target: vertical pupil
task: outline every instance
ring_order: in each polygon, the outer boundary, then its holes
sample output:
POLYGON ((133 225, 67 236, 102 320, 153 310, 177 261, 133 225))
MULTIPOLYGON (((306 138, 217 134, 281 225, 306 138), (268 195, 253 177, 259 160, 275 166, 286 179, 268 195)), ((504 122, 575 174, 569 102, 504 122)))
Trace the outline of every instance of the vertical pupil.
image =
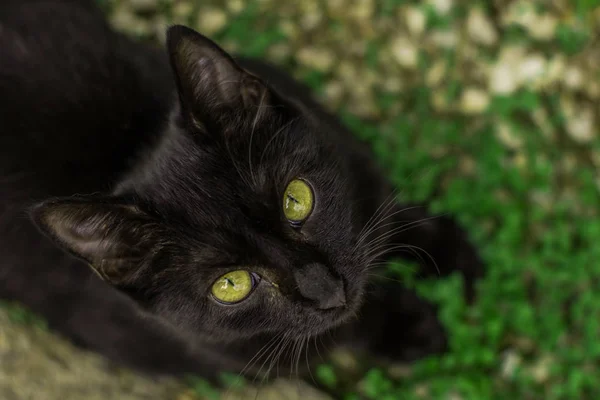
POLYGON ((233 281, 229 278, 225 278, 226 281, 233 287, 235 287, 235 285, 233 281))

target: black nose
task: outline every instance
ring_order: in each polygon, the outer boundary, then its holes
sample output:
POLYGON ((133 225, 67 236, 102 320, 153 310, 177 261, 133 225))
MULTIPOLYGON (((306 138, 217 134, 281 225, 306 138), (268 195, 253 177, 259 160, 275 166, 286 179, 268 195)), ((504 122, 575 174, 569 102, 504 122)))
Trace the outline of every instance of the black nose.
POLYGON ((317 308, 325 310, 344 306, 346 303, 346 297, 343 282, 334 276, 325 265, 317 263, 312 263, 295 270, 294 275, 297 284, 301 295, 305 298, 311 300, 316 304, 317 308))

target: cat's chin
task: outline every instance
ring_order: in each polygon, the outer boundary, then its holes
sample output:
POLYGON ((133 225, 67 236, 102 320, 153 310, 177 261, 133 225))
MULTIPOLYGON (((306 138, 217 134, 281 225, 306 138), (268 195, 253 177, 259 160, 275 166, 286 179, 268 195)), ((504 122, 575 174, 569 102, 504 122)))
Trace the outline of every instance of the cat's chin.
POLYGON ((344 324, 357 317, 357 310, 356 306, 347 305, 345 306, 330 310, 313 310, 310 315, 305 318, 287 329, 288 332, 293 332, 293 334, 299 338, 317 336, 327 332, 344 324))

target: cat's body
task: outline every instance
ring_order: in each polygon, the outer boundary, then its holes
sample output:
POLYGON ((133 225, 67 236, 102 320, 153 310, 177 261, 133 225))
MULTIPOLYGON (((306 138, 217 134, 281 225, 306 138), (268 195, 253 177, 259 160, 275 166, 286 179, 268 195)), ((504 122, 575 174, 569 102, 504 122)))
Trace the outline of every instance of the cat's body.
POLYGON ((448 218, 432 219, 424 224, 415 223, 429 217, 421 206, 398 213, 361 240, 361 229, 403 208, 389 203, 391 189, 367 149, 334 118, 315 103, 306 89, 277 69, 256 60, 239 60, 240 65, 263 79, 269 87, 238 70, 213 45, 183 29, 170 31, 169 45, 171 66, 166 52, 139 44, 111 31, 93 5, 78 0, 8 1, 0 3, 0 298, 19 300, 48 319, 51 326, 80 344, 130 366, 157 372, 196 372, 212 378, 220 370, 240 371, 261 348, 266 357, 256 360, 259 366, 286 344, 282 365, 289 365, 296 355, 294 342, 312 346, 313 337, 333 331, 380 354, 399 359, 411 359, 444 349, 444 336, 432 308, 396 283, 367 285, 370 249, 359 246, 411 221, 414 229, 400 229, 380 243, 389 247, 399 242, 419 247, 434 257, 443 274, 459 268, 464 272, 471 296, 473 279, 481 274, 479 260, 461 230, 448 218), (216 276, 207 267, 226 273, 225 265, 253 266, 262 278, 248 299, 238 305, 219 305, 205 296, 216 276), (291 229, 279 214, 282 186, 297 175, 312 181, 317 201, 310 220, 291 229), (328 295, 342 282, 345 299, 337 302, 328 295), (106 279, 105 283, 91 271, 86 261, 106 279), (219 74, 235 75, 237 81, 222 79, 219 74), (198 67, 211 79, 204 82, 198 67))

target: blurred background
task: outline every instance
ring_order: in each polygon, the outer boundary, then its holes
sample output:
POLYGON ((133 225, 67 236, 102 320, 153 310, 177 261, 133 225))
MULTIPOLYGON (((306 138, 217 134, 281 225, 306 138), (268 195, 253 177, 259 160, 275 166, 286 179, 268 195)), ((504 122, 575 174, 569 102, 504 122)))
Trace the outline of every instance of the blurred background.
MULTIPOLYGON (((188 25, 211 37, 230 52, 265 58, 283 67, 312 87, 324 106, 337 113, 356 134, 370 142, 382 165, 408 200, 428 202, 434 212, 451 212, 468 228, 488 264, 488 276, 479 284, 479 299, 473 307, 466 307, 460 296, 462 282, 458 276, 438 281, 413 282, 409 269, 390 264, 390 274, 397 275, 440 306, 440 317, 450 334, 450 353, 408 365, 380 366, 340 350, 313 371, 315 385, 281 377, 256 392, 251 383, 223 377, 231 386, 227 399, 306 399, 593 399, 600 398, 600 179, 599 99, 600 95, 600 0, 461 1, 457 0, 201 0, 98 0, 115 28, 141 40, 163 44, 167 25, 177 23, 188 25)), ((219 399, 221 394, 199 378, 152 380, 115 367, 62 341, 46 329, 43 322, 14 304, 0 307, 0 399, 219 399)))

